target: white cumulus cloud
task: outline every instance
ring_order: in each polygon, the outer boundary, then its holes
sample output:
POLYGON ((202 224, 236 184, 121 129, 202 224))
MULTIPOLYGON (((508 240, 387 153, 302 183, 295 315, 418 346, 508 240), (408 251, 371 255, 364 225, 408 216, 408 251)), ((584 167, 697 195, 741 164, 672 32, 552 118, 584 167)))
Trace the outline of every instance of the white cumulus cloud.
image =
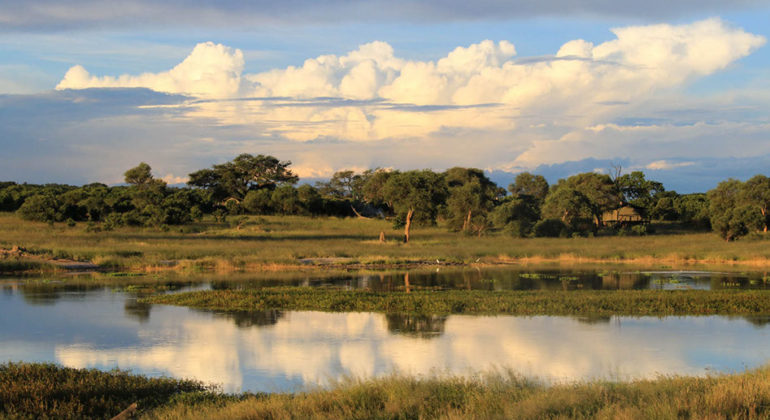
POLYGON ((670 97, 683 106, 688 102, 681 88, 689 82, 725 69, 765 44, 766 39, 713 18, 685 25, 657 24, 612 29, 613 39, 598 44, 580 39, 566 41, 552 56, 519 57, 513 42, 488 40, 456 48, 434 61, 400 58, 389 44, 380 40, 364 44, 349 53, 308 58, 302 64, 252 74, 244 73, 244 59, 241 50, 210 42, 198 44, 183 62, 166 72, 96 77, 80 66, 71 67, 56 89, 79 89, 99 87, 140 87, 207 100, 184 102, 173 116, 230 128, 239 127, 237 145, 247 151, 249 140, 273 144, 289 150, 285 140, 308 143, 288 157, 303 167, 303 174, 323 176, 347 166, 365 164, 367 160, 387 166, 404 167, 407 154, 388 149, 387 144, 405 146, 414 153, 423 153, 417 167, 429 164, 436 168, 442 155, 446 166, 465 165, 512 171, 589 158, 635 157, 635 164, 658 170, 679 160, 671 158, 708 157, 726 154, 723 138, 727 133, 746 146, 760 144, 755 149, 767 150, 758 139, 766 138, 769 121, 675 121, 676 115, 665 121, 638 125, 619 122, 638 115, 663 114, 670 97), (366 158, 366 153, 391 156, 394 161, 366 158))
POLYGON ((137 76, 123 75, 116 77, 107 76, 101 77, 91 75, 86 69, 79 65, 73 66, 65 75, 62 81, 57 85, 56 89, 73 89, 119 87, 142 87, 161 92, 183 94, 206 98, 212 97, 219 98, 235 97, 239 95, 244 61, 242 50, 233 49, 223 45, 207 42, 198 44, 186 59, 169 71, 158 73, 145 73, 137 76))

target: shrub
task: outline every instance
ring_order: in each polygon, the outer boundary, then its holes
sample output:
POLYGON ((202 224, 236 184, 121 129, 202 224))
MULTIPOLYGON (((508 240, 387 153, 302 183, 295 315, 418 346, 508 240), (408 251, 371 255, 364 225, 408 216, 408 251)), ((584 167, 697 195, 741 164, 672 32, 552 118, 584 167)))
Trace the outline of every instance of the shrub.
POLYGON ((565 236, 567 233, 567 227, 561 220, 557 219, 547 219, 539 221, 535 224, 534 228, 534 232, 535 236, 540 237, 556 237, 565 236))

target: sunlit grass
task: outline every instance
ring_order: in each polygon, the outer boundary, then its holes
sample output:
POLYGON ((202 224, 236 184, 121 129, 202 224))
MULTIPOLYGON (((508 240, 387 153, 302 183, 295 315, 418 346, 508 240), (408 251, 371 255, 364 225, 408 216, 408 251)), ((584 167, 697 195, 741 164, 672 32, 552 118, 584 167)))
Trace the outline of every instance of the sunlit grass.
POLYGON ((520 261, 537 262, 542 260, 631 262, 643 264, 696 262, 718 264, 740 263, 764 267, 770 264, 770 249, 763 240, 744 240, 726 243, 713 233, 690 233, 636 237, 561 238, 513 238, 496 232, 479 238, 449 231, 441 226, 414 229, 410 244, 402 244, 401 230, 394 230, 389 221, 374 219, 359 219, 317 218, 294 216, 253 216, 239 229, 226 224, 216 224, 210 221, 189 226, 171 227, 167 231, 143 228, 123 228, 113 231, 90 232, 86 224, 81 223, 74 227, 23 221, 13 214, 0 213, 0 247, 8 249, 15 244, 46 258, 65 258, 92 262, 111 269, 136 270, 158 269, 235 271, 264 269, 266 265, 274 265, 276 269, 286 265, 300 265, 302 261, 326 258, 336 265, 407 264, 418 262, 467 263, 492 263, 504 261, 520 261), (378 238, 381 231, 386 232, 386 243, 379 243, 378 238))
POLYGON ((295 393, 227 395, 215 392, 194 381, 149 378, 120 371, 104 372, 66 368, 45 364, 0 364, 0 418, 110 418, 134 402, 138 403, 140 417, 150 419, 397 419, 638 419, 703 418, 766 419, 770 414, 770 369, 762 368, 739 374, 698 377, 666 377, 628 382, 601 381, 547 386, 507 371, 477 375, 473 377, 444 376, 416 377, 394 375, 373 379, 344 379, 328 388, 295 393))

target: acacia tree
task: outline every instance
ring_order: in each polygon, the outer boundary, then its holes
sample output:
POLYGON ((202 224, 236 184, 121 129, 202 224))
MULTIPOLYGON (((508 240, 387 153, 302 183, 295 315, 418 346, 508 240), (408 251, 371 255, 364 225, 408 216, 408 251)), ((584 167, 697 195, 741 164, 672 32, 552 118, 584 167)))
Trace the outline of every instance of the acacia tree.
POLYGON ((213 165, 211 169, 203 169, 189 174, 189 185, 209 190, 214 200, 224 203, 231 201, 239 203, 243 200, 248 192, 266 188, 273 189, 278 186, 285 185, 293 185, 298 181, 298 177, 287 167, 291 165, 291 161, 281 161, 270 155, 261 155, 241 154, 231 161, 221 164, 213 165))
POLYGON ((439 174, 429 170, 416 171, 391 172, 382 189, 382 196, 389 204, 395 213, 397 226, 403 224, 404 228, 404 242, 409 243, 411 226, 413 222, 418 223, 431 224, 435 222, 439 207, 445 200, 447 193, 447 188, 443 174, 439 174))
POLYGON ((166 183, 162 180, 152 177, 151 168, 146 162, 141 162, 139 165, 126 171, 124 175, 125 182, 131 185, 131 200, 135 208, 141 212, 157 212, 157 208, 163 200, 166 194, 166 183))

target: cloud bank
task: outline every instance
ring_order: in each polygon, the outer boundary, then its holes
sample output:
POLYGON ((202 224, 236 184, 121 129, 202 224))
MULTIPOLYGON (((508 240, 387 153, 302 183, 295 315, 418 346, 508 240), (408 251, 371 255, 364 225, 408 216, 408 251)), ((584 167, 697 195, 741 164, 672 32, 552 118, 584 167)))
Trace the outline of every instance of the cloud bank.
POLYGON ((689 84, 727 70, 765 44, 765 38, 731 26, 716 18, 687 24, 630 26, 612 29, 612 39, 595 44, 578 38, 565 43, 548 56, 520 57, 513 42, 487 40, 454 49, 433 61, 401 57, 387 42, 373 41, 346 53, 309 58, 296 65, 255 73, 246 72, 244 53, 236 48, 210 42, 200 43, 174 67, 156 73, 96 75, 81 66, 71 66, 52 93, 0 96, 0 144, 9 154, 0 155, 0 179, 39 182, 120 182, 122 171, 147 160, 161 177, 179 181, 192 171, 231 159, 239 153, 266 153, 290 160, 300 177, 325 177, 340 169, 376 167, 444 169, 455 165, 478 167, 500 174, 537 170, 561 176, 608 166, 606 162, 622 162, 627 169, 642 169, 672 178, 684 174, 696 182, 684 191, 709 189, 715 177, 727 178, 744 169, 740 162, 755 158, 752 168, 770 159, 770 119, 766 114, 770 93, 766 90, 720 92, 695 97, 685 91, 689 84), (718 172, 697 178, 695 171, 710 171, 707 163, 719 158, 730 164, 718 165, 718 172))
POLYGON ((488 40, 465 47, 458 47, 437 61, 413 61, 396 57, 392 47, 384 42, 377 41, 365 44, 344 56, 326 55, 308 59, 301 65, 254 74, 242 74, 244 63, 242 51, 210 42, 198 44, 184 61, 167 72, 101 77, 92 76, 81 66, 72 66, 56 89, 79 89, 97 87, 143 87, 162 92, 184 94, 207 98, 262 97, 316 98, 331 97, 355 100, 382 99, 393 102, 420 105, 470 105, 484 103, 501 103, 518 107, 563 103, 578 97, 591 104, 637 101, 658 89, 676 86, 693 77, 711 74, 750 54, 765 43, 765 38, 729 26, 716 18, 678 26, 665 24, 614 28, 615 39, 596 45, 580 39, 567 42, 552 56, 536 60, 515 61, 516 49, 509 41, 492 42, 488 40))

